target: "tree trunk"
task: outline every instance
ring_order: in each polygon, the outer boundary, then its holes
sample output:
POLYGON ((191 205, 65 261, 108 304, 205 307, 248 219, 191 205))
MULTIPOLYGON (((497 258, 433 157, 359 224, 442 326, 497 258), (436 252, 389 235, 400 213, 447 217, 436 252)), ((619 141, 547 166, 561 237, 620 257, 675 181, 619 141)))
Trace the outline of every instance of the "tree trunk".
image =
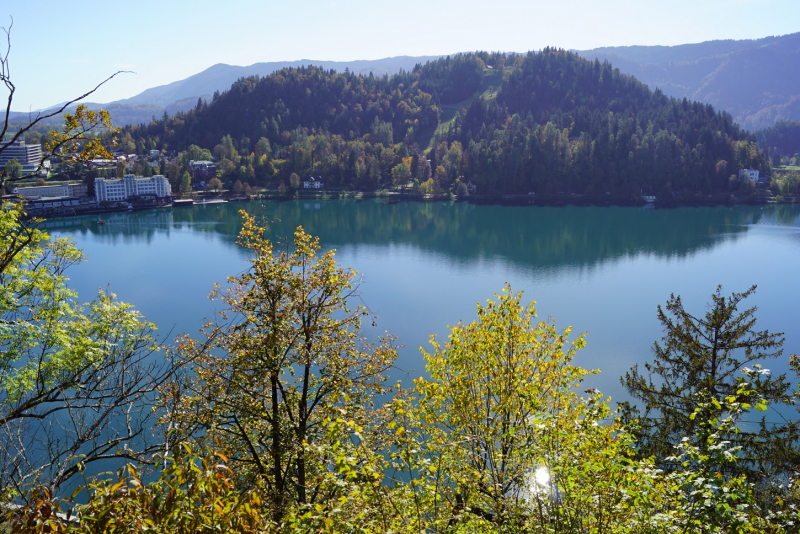
POLYGON ((277 371, 273 370, 270 376, 272 397, 271 446, 271 451, 273 463, 273 472, 274 486, 272 494, 273 512, 273 517, 276 523, 280 523, 283 516, 283 512, 285 495, 285 484, 282 476, 281 461, 281 456, 279 411, 278 386, 279 377, 277 371))

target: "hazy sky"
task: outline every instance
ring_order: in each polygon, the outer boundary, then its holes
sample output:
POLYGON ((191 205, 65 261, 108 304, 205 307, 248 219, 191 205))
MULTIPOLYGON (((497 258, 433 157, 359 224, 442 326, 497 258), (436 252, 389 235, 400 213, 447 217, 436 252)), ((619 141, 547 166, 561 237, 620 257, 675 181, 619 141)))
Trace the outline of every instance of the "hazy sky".
POLYGON ((0 6, 0 26, 8 28, 13 16, 10 60, 12 80, 17 87, 13 109, 19 111, 49 106, 79 95, 118 70, 136 71, 113 79, 89 99, 100 103, 130 97, 148 88, 185 78, 217 63, 247 65, 258 62, 304 59, 333 60, 375 59, 401 55, 435 55, 474 50, 529 51, 549 46, 578 49, 625 45, 673 45, 719 39, 749 39, 800 32, 800 0, 512 0, 443 2, 434 0, 394 2, 359 0, 296 1, 248 0, 194 0, 190 2, 140 0, 135 2, 51 0, 3 0, 0 6))

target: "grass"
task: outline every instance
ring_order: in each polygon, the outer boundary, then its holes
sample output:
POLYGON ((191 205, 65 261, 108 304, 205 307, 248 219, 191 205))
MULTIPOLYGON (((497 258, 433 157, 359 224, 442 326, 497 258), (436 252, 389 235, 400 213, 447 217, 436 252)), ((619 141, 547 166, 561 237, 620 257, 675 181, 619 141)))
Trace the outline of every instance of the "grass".
POLYGON ((464 109, 476 98, 487 100, 496 98, 498 92, 503 80, 503 75, 506 70, 511 70, 510 67, 506 69, 485 69, 483 73, 483 78, 480 86, 476 93, 461 102, 439 106, 441 114, 438 126, 418 135, 418 142, 421 147, 432 148, 433 140, 436 135, 445 133, 452 124, 456 114, 459 110, 464 109))

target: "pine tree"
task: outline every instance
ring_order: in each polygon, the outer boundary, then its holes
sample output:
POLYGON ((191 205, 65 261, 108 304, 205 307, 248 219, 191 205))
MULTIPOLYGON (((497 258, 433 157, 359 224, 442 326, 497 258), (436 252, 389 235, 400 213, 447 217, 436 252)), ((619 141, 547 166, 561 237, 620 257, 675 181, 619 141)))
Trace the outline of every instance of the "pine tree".
MULTIPOLYGON (((668 458, 674 454, 673 446, 687 436, 696 436, 703 422, 723 416, 722 407, 724 399, 734 396, 744 376, 741 370, 755 367, 751 388, 755 392, 752 401, 762 399, 771 405, 770 412, 754 425, 748 424, 725 437, 740 447, 740 461, 736 463, 737 473, 745 473, 752 481, 761 480, 794 470, 799 458, 792 446, 798 441, 798 426, 796 422, 778 423, 782 418, 774 408, 791 402, 793 395, 784 375, 773 375, 759 363, 782 357, 783 334, 756 330, 756 306, 740 312, 738 308, 741 302, 755 292, 756 285, 741 293, 733 293, 727 298, 719 285, 705 315, 697 317, 685 310, 680 296, 671 295, 664 309, 658 305, 658 318, 664 328, 664 337, 653 345, 654 361, 645 364, 645 374, 636 365, 620 379, 623 385, 644 410, 642 415, 637 408, 625 403, 622 408, 624 422, 638 421, 642 456, 654 455, 662 465, 669 467, 668 458), (693 414, 702 404, 707 405, 698 416, 693 414)), ((705 445, 700 438, 691 438, 699 440, 697 446, 702 449, 705 445)))

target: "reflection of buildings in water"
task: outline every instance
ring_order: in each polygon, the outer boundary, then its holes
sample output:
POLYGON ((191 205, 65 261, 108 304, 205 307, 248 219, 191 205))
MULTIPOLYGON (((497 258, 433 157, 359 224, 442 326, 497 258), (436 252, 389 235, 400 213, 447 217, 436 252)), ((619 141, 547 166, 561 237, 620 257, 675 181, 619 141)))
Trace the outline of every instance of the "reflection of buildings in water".
POLYGON ((82 229, 87 227, 87 221, 84 219, 73 217, 66 217, 62 218, 52 218, 47 220, 38 227, 43 230, 66 229, 82 229))
POLYGON ((108 214, 104 225, 92 225, 91 232, 101 240, 115 244, 119 242, 131 244, 136 242, 150 244, 156 235, 168 236, 172 225, 172 208, 162 208, 133 212, 108 214))
POLYGON ((105 213, 88 217, 72 217, 48 219, 40 226, 45 231, 86 232, 97 235, 108 236, 122 235, 131 236, 141 236, 148 239, 155 233, 159 231, 168 232, 173 223, 172 211, 169 207, 132 212, 105 213), (105 224, 98 224, 101 219, 105 224))
POLYGON ((106 223, 105 227, 100 229, 101 233, 117 232, 136 229, 169 229, 173 221, 172 210, 168 208, 159 208, 157 209, 145 210, 132 213, 128 212, 112 213, 107 215, 104 219, 106 223))

